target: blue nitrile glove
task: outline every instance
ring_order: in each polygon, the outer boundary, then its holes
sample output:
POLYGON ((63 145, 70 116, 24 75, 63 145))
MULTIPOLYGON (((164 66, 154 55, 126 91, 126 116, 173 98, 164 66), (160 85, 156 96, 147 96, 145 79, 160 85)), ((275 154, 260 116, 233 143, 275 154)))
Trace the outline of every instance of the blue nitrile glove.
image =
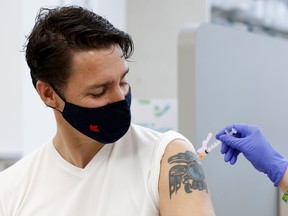
POLYGON ((274 184, 277 187, 285 171, 288 164, 288 160, 284 158, 277 152, 274 149, 270 144, 265 138, 262 133, 257 126, 239 124, 235 124, 228 126, 216 135, 216 139, 222 141, 221 153, 225 154, 224 159, 227 163, 228 161, 232 164, 235 164, 237 160, 237 157, 241 151, 244 156, 248 159, 257 170, 266 174, 274 184), (237 133, 233 136, 227 135, 225 129, 231 132, 232 128, 236 129, 237 133))

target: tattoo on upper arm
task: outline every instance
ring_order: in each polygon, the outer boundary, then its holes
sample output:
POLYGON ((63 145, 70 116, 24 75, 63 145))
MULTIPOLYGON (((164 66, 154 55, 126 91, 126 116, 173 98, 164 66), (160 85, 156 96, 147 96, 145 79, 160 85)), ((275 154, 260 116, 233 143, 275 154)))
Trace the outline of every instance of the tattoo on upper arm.
POLYGON ((203 170, 197 155, 194 153, 190 151, 186 151, 185 153, 179 153, 168 158, 168 163, 173 164, 173 165, 169 171, 169 184, 170 200, 171 198, 173 193, 177 194, 177 192, 181 187, 181 185, 184 185, 185 192, 188 193, 192 193, 192 190, 206 190, 206 192, 208 192, 204 174, 203 170))

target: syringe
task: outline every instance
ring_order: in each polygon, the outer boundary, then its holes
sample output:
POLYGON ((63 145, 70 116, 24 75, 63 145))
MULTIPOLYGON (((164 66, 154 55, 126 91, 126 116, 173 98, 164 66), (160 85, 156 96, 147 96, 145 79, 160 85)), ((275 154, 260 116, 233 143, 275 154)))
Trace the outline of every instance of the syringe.
MULTIPOLYGON (((199 153, 198 156, 201 160, 202 159, 213 150, 222 143, 220 140, 217 140, 209 146, 204 151, 199 153)), ((225 130, 226 134, 233 136, 233 134, 236 134, 237 133, 236 129, 232 128, 233 129, 229 132, 228 130, 225 130)))

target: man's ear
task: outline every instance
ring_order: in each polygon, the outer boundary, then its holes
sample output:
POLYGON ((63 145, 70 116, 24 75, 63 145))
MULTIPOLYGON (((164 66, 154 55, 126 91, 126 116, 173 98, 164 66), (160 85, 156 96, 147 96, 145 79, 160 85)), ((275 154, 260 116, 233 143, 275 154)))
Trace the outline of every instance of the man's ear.
POLYGON ((57 109, 61 108, 59 106, 59 97, 51 86, 52 85, 47 84, 47 83, 40 80, 38 80, 36 84, 36 89, 40 97, 44 103, 48 106, 53 108, 57 109))

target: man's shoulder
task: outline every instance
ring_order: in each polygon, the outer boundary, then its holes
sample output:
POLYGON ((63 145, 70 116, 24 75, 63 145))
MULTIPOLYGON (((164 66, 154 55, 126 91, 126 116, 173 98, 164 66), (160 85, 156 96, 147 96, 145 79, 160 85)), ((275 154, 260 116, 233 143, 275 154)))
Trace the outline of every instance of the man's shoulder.
POLYGON ((163 133, 149 127, 136 124, 132 123, 130 129, 132 133, 137 134, 137 133, 140 134, 150 134, 154 136, 161 136, 163 133))
POLYGON ((189 140, 184 136, 176 131, 172 130, 164 131, 160 131, 147 127, 135 124, 131 124, 131 126, 127 135, 133 138, 134 139, 133 141, 147 142, 154 143, 166 142, 170 143, 172 141, 176 139, 180 139, 185 141, 189 143, 189 140))

